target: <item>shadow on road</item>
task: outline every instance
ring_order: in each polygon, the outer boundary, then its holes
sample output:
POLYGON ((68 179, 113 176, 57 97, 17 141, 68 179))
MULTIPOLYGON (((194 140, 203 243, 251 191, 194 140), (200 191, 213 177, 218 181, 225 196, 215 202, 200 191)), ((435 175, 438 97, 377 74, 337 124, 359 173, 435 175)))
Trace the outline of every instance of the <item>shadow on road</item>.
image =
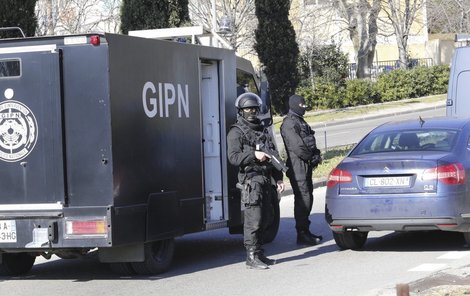
MULTIPOLYGON (((176 248, 172 268, 167 272, 157 276, 137 276, 125 277, 114 274, 109 270, 108 265, 99 262, 95 253, 79 259, 57 260, 36 264, 28 275, 20 277, 0 277, 0 281, 13 280, 36 280, 55 279, 72 280, 76 282, 85 282, 95 280, 144 280, 151 281, 188 274, 234 264, 241 272, 246 269, 244 265, 245 255, 242 234, 234 235, 229 234, 227 228, 200 233, 187 235, 176 240, 176 248)), ((274 242, 265 245, 266 255, 276 258, 279 264, 296 261, 333 252, 340 252, 333 240, 331 232, 324 220, 322 212, 311 216, 311 230, 323 236, 323 242, 316 246, 300 246, 296 243, 295 220, 289 217, 282 218, 278 235, 274 242)), ((382 236, 369 238, 362 251, 400 252, 423 251, 446 251, 467 250, 461 233, 431 231, 425 232, 388 233, 382 236)))

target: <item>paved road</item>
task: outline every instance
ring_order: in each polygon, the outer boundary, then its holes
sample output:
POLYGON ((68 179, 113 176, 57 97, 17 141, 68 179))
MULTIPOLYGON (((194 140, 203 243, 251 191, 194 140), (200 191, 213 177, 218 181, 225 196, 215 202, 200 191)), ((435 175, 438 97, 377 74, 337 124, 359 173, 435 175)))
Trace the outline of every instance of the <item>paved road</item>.
POLYGON ((58 295, 76 296, 91 295, 196 295, 251 295, 288 296, 292 295, 345 296, 373 296, 396 295, 394 288, 397 283, 410 282, 428 276, 438 270, 470 264, 470 251, 464 248, 464 243, 461 235, 450 233, 437 233, 399 234, 387 232, 372 233, 363 251, 339 251, 323 218, 324 197, 325 187, 315 190, 315 207, 311 217, 313 222, 312 229, 323 234, 325 239, 322 244, 312 247, 299 247, 295 242, 293 212, 293 195, 283 196, 281 203, 281 225, 279 234, 275 241, 265 247, 267 253, 280 261, 272 269, 265 271, 246 270, 244 264, 244 254, 241 235, 229 235, 225 229, 190 235, 177 239, 176 257, 172 269, 168 272, 159 276, 145 277, 120 277, 112 275, 104 264, 99 264, 93 256, 83 259, 71 260, 39 261, 28 276, 12 279, 0 278, 0 292, 10 291, 16 296, 45 295, 53 296, 58 295))
MULTIPOLYGON (((361 117, 349 118, 345 118, 331 122, 311 125, 315 131, 318 147, 323 150, 326 147, 334 147, 357 143, 357 142, 371 130, 377 126, 390 121, 400 121, 410 119, 417 119, 420 115, 423 119, 439 116, 445 116, 445 106, 432 104, 429 106, 424 105, 415 108, 407 107, 402 107, 394 109, 383 110, 383 112, 375 114, 365 115, 361 117)), ((275 137, 279 147, 283 148, 282 139, 278 133, 275 137)))

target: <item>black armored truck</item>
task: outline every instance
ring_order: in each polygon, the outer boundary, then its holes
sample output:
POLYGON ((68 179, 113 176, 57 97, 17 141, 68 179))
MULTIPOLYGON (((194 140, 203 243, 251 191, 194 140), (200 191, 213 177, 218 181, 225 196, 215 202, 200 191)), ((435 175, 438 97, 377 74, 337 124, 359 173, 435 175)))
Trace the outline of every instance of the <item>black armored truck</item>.
MULTIPOLYGON (((96 251, 100 262, 110 263, 112 270, 125 274, 154 274, 166 270, 170 265, 174 252, 174 238, 186 234, 227 227, 231 233, 241 233, 243 218, 239 192, 236 188, 236 168, 228 165, 226 153, 226 134, 236 119, 235 98, 243 91, 262 92, 250 62, 237 57, 233 50, 124 35, 104 33, 60 36, 0 39, 0 274, 15 275, 27 273, 32 267, 37 256, 72 258, 96 251)), ((279 204, 275 202, 276 217, 267 234, 266 241, 274 240, 279 224, 279 204)), ((263 110, 266 125, 272 123, 269 107, 263 110)))

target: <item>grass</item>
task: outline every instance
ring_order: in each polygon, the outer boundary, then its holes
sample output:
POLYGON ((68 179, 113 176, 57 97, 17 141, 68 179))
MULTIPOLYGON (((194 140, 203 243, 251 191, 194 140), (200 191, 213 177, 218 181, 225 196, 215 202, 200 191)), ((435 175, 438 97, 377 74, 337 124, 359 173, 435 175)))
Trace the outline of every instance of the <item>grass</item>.
POLYGON ((331 149, 326 152, 322 153, 323 162, 313 171, 313 178, 326 178, 332 169, 336 167, 339 163, 351 149, 352 149, 353 145, 346 145, 348 146, 338 147, 331 149))

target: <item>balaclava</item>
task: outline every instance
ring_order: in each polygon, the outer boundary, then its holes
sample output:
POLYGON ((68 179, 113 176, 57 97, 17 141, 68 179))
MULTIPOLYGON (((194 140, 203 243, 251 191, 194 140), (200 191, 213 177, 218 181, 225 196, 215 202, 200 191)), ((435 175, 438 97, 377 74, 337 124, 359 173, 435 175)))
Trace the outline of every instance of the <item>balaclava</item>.
POLYGON ((304 115, 307 108, 306 107, 305 100, 302 96, 296 95, 292 95, 289 99, 289 107, 291 111, 300 116, 302 116, 304 115))
POLYGON ((242 116, 249 122, 252 123, 258 123, 259 121, 258 115, 259 113, 259 107, 253 107, 251 112, 247 112, 243 111, 243 108, 241 111, 242 116))

